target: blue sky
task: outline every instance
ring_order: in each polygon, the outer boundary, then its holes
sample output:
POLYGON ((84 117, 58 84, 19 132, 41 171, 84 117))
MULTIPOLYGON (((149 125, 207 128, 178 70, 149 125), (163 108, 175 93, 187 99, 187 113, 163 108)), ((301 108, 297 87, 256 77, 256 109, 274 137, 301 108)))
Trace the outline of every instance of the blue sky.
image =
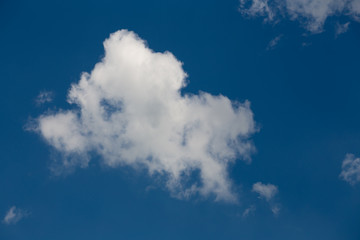
POLYGON ((0 239, 252 239, 339 239, 356 240, 360 238, 360 132, 359 67, 360 46, 359 1, 311 0, 266 1, 262 0, 236 1, 173 1, 32 1, 0 1, 0 62, 2 116, 0 137, 2 153, 0 164, 0 239))

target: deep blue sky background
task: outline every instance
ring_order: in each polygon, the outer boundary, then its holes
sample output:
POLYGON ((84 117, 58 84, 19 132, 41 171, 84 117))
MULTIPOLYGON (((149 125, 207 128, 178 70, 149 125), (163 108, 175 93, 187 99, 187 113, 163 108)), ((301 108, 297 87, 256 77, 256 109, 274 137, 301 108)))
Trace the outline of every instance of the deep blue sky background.
POLYGON ((53 239, 255 239, 339 239, 360 240, 360 185, 352 186, 338 178, 346 152, 360 156, 360 83, 359 79, 360 53, 360 24, 353 23, 348 32, 335 38, 330 19, 325 26, 325 32, 315 35, 303 36, 304 31, 297 23, 285 21, 276 26, 264 25, 261 19, 247 20, 238 11, 238 1, 163 1, 59 1, 0 1, 0 52, 1 104, 0 211, 1 219, 12 205, 29 211, 30 215, 14 225, 0 224, 0 239, 53 239), (232 180, 239 189, 240 204, 236 205, 196 199, 185 201, 172 198, 160 188, 145 191, 155 183, 143 173, 124 168, 108 169, 95 159, 87 169, 78 169, 71 175, 59 177, 52 176, 48 168, 51 163, 51 150, 38 135, 24 130, 24 126, 30 117, 36 117, 48 109, 70 108, 65 100, 70 84, 79 80, 81 72, 91 70, 104 54, 102 43, 111 33, 120 29, 130 29, 147 41, 150 48, 162 52, 168 49, 183 63, 190 83, 183 91, 196 93, 200 90, 215 94, 222 94, 234 100, 249 100, 257 122, 262 129, 253 137, 257 150, 250 165, 239 160, 230 170, 232 180), (251 185, 256 181, 269 182, 279 186, 277 200, 282 206, 278 216, 273 215, 265 202, 251 192, 251 185), (54 91, 54 102, 38 108, 35 99, 41 90, 54 91), (265 50, 269 41, 280 34, 285 35, 272 51, 265 50), (241 217, 244 210, 252 204, 257 206, 256 212, 245 219, 241 217))

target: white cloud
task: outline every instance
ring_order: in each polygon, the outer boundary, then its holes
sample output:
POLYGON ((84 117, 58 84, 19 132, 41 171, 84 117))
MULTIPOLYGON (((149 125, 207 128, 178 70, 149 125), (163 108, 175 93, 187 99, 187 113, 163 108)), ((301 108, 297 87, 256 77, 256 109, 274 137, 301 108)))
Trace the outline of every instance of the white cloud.
POLYGON ((267 47, 267 50, 271 50, 275 48, 278 44, 283 36, 282 34, 280 35, 279 35, 272 39, 269 43, 267 47))
POLYGON ((258 183, 253 184, 252 191, 258 193, 260 198, 262 198, 266 200, 269 204, 270 206, 270 208, 274 215, 278 215, 278 214, 280 210, 280 205, 275 202, 274 198, 278 193, 278 187, 272 184, 264 184, 260 182, 256 182, 258 183))
POLYGON ((53 96, 54 96, 53 92, 47 91, 41 91, 37 97, 36 100, 35 100, 38 105, 41 105, 45 103, 52 102, 53 100, 53 96))
POLYGON ((258 182, 254 184, 253 185, 252 191, 258 193, 260 197, 265 198, 267 202, 268 201, 272 200, 272 199, 278 192, 278 187, 272 184, 264 184, 260 182, 258 182))
POLYGON ((337 36, 342 34, 348 31, 350 23, 351 22, 349 22, 342 24, 338 23, 336 24, 335 29, 335 35, 337 36))
POLYGON ((20 221, 20 220, 28 215, 27 211, 25 211, 21 209, 19 209, 14 206, 12 206, 8 211, 5 216, 3 220, 3 223, 10 225, 11 224, 15 224, 20 221))
POLYGON ((251 214, 255 212, 256 208, 254 205, 251 205, 251 206, 245 209, 242 215, 243 218, 245 218, 249 216, 251 214))
POLYGON ((280 206, 276 204, 272 206, 271 207, 271 211, 272 211, 274 215, 278 215, 280 211, 280 206))
POLYGON ((340 179, 341 178, 347 182, 352 185, 354 185, 359 182, 360 182, 360 158, 354 158, 356 157, 352 154, 347 154, 345 158, 342 163, 342 170, 340 175, 340 179))
POLYGON ((114 32, 104 43, 105 55, 101 62, 97 63, 91 73, 83 73, 79 82, 72 85, 68 97, 68 102, 77 106, 76 109, 44 114, 38 118, 36 130, 50 145, 63 154, 63 165, 69 167, 79 165, 86 167, 90 160, 89 153, 98 154, 106 165, 113 167, 127 165, 137 169, 147 169, 150 176, 166 178, 166 186, 174 197, 186 198, 192 195, 199 195, 204 197, 215 196, 215 200, 236 201, 236 195, 232 190, 232 185, 227 172, 228 166, 239 158, 250 162, 254 147, 249 137, 257 130, 249 102, 240 103, 231 101, 223 95, 215 96, 201 91, 198 95, 180 93, 181 89, 186 85, 186 74, 182 68, 182 64, 169 52, 160 53, 154 52, 146 46, 145 42, 134 33, 126 30, 114 32))
POLYGON ((260 16, 264 18, 264 21, 275 22, 282 18, 287 18, 298 21, 309 31, 313 33, 318 33, 322 31, 324 24, 329 17, 343 15, 351 18, 359 22, 360 10, 360 0, 240 0, 240 12, 247 16, 256 17, 260 16))
POLYGON ((267 0, 240 0, 240 9, 239 9, 242 14, 253 17, 260 17, 258 16, 264 17, 264 21, 273 21, 277 14, 277 8, 270 5, 271 1, 267 0))

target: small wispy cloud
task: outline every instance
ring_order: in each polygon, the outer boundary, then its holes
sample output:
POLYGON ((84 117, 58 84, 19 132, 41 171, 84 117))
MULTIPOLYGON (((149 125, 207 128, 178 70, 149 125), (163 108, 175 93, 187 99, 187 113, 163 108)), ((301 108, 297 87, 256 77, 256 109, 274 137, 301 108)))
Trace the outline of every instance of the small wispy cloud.
POLYGON ((255 205, 251 205, 251 206, 245 209, 242 215, 243 218, 245 218, 249 216, 250 214, 254 213, 256 209, 255 205))
POLYGON ((279 205, 274 199, 274 198, 278 193, 278 187, 272 184, 264 184, 260 182, 256 182, 258 183, 253 184, 252 191, 257 193, 260 196, 258 197, 264 199, 269 203, 270 207, 270 208, 274 215, 276 215, 278 214, 280 210, 280 206, 279 205))
POLYGON ((272 200, 274 196, 278 193, 278 187, 272 184, 264 184, 260 182, 258 182, 254 184, 253 185, 252 191, 258 193, 261 198, 265 198, 267 202, 268 201, 272 200))
MULTIPOLYGON (((347 19, 360 22, 360 0, 279 0, 240 0, 240 5, 239 10, 244 16, 253 17, 259 17, 263 18, 265 22, 277 23, 282 19, 287 19, 293 21, 297 21, 307 30, 312 33, 322 33, 326 20, 331 17, 339 17, 343 16, 349 18, 347 19)), ((347 26, 343 26, 342 32, 345 28, 347 31, 347 26)))
POLYGON ((335 29, 335 35, 336 37, 348 31, 350 23, 351 22, 349 22, 342 24, 338 23, 336 24, 335 29))
POLYGON ((21 209, 17 208, 16 206, 12 206, 8 211, 5 216, 3 220, 3 223, 8 225, 15 224, 25 217, 29 215, 28 211, 21 209))
POLYGON ((340 178, 352 185, 354 185, 359 182, 360 182, 360 158, 355 158, 354 154, 347 154, 345 158, 342 163, 342 170, 340 174, 340 178))
POLYGON ((301 44, 303 47, 307 47, 312 45, 312 43, 310 42, 304 42, 301 44))
POLYGON ((270 41, 267 46, 266 50, 273 50, 278 44, 282 38, 284 36, 281 34, 277 36, 270 41))
POLYGON ((278 214, 280 210, 280 206, 279 205, 275 205, 271 207, 271 211, 272 211, 274 215, 278 215, 278 214))
POLYGON ((35 100, 36 104, 39 105, 39 106, 53 101, 54 93, 50 91, 41 91, 35 100))

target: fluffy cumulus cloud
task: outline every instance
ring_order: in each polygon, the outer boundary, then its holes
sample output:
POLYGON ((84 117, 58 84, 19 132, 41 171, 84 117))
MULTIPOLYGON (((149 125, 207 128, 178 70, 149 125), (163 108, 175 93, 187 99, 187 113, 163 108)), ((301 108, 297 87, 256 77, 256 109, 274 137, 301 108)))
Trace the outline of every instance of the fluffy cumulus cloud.
POLYGON ((345 158, 342 163, 342 170, 340 175, 340 179, 341 178, 347 182, 352 185, 354 185, 359 182, 360 182, 360 158, 354 158, 356 157, 352 154, 347 154, 345 158))
POLYGON ((231 101, 226 97, 221 95, 215 96, 201 91, 198 95, 180 93, 186 84, 186 74, 182 68, 182 64, 170 52, 158 53, 148 48, 144 41, 131 31, 123 30, 114 33, 104 42, 105 56, 90 73, 83 73, 79 82, 72 85, 68 95, 68 102, 74 105, 74 109, 44 114, 37 119, 36 130, 49 144, 62 154, 62 165, 70 167, 78 165, 86 167, 93 153, 100 156, 105 164, 111 167, 128 165, 136 169, 146 169, 150 176, 161 177, 174 197, 186 198, 194 194, 205 197, 214 196, 216 200, 237 201, 227 171, 228 166, 237 159, 250 161, 254 147, 249 137, 257 131, 249 101, 242 103, 231 101))
POLYGON ((266 22, 275 22, 283 17, 299 21, 303 24, 306 29, 313 33, 317 33, 322 31, 325 22, 329 17, 343 15, 358 21, 360 16, 360 0, 240 0, 240 12, 247 16, 256 17, 263 17, 266 22))
POLYGON ((3 220, 3 223, 10 225, 11 224, 15 224, 20 221, 20 220, 28 215, 28 213, 21 209, 15 207, 17 206, 12 206, 8 211, 5 216, 3 220))
POLYGON ((262 198, 265 199, 270 205, 271 211, 276 215, 278 214, 280 210, 280 205, 275 202, 274 198, 278 193, 278 187, 272 184, 268 183, 269 184, 264 184, 260 182, 256 182, 258 183, 253 184, 252 191, 257 193, 261 199, 262 198))

